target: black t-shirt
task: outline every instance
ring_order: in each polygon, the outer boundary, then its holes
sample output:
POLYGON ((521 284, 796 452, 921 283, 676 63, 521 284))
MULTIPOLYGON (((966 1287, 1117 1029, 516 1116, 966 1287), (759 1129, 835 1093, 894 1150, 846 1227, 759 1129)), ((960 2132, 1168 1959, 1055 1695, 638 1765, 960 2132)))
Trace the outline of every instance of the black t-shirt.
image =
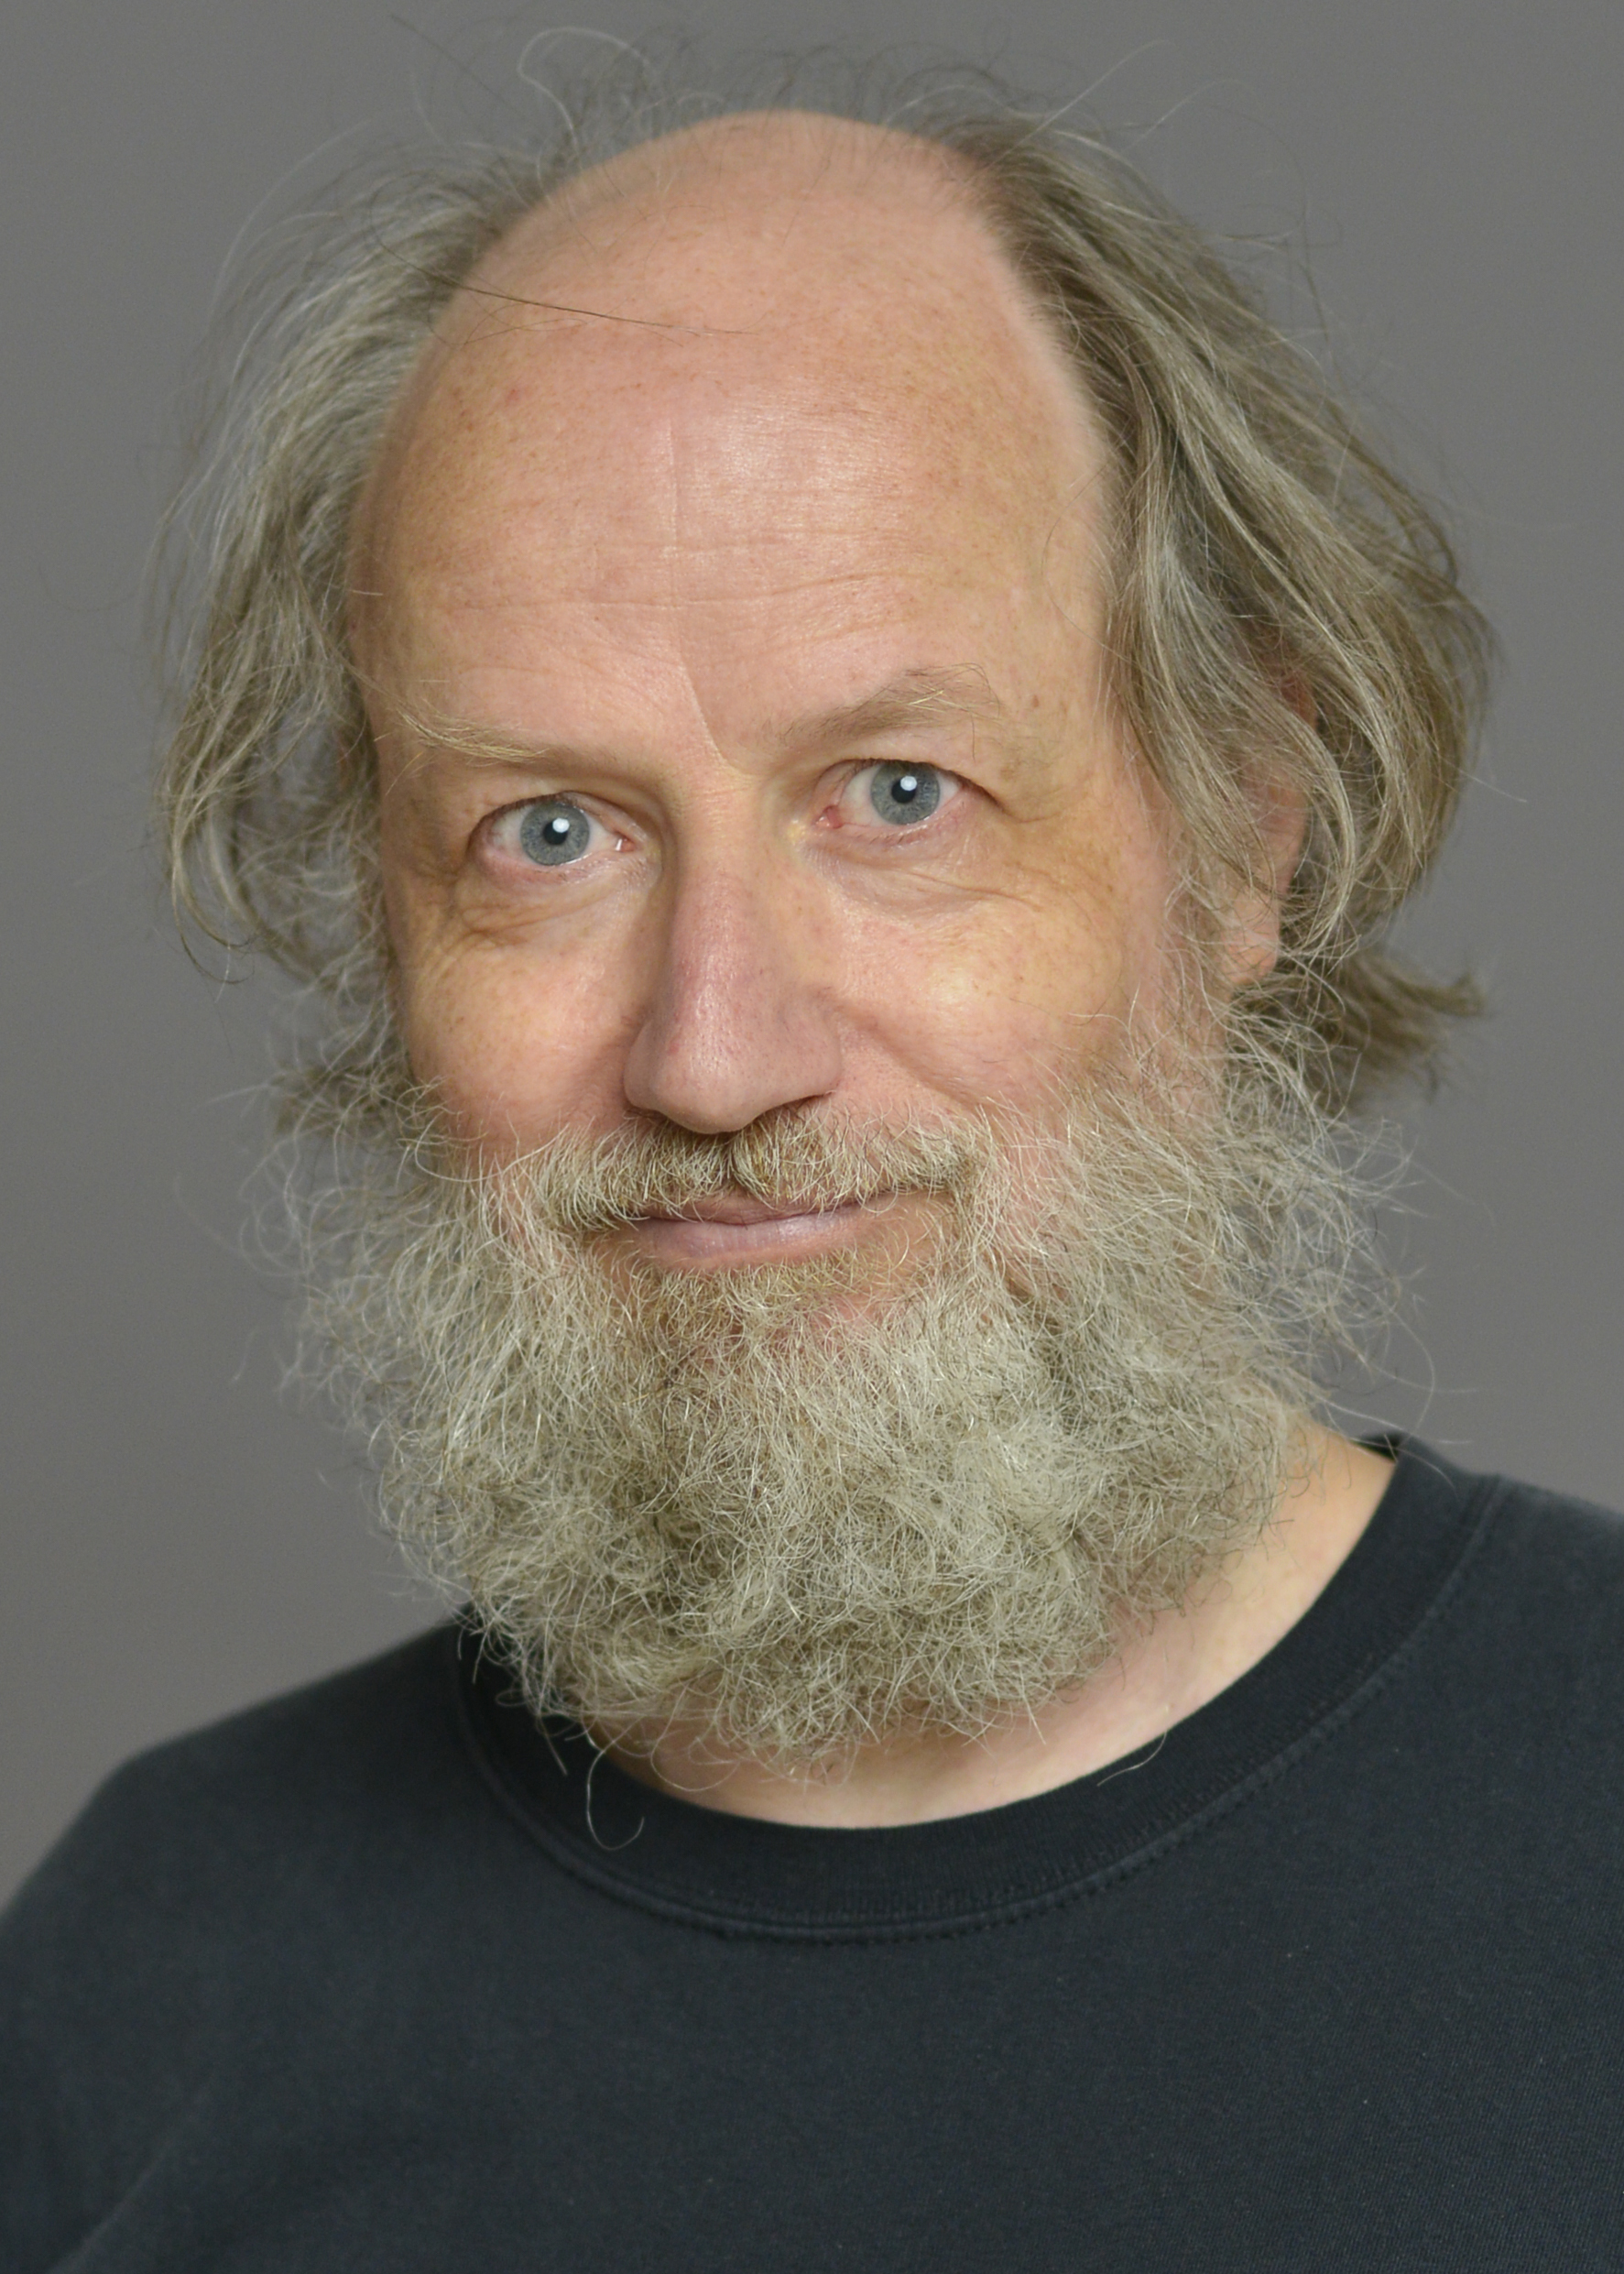
POLYGON ((917 1827, 828 1831, 740 1820, 643 1789, 566 1731, 538 1732, 466 1635, 446 1628, 352 1672, 149 1755, 116 1775, 19 1898, 0 1934, 0 2264, 90 2274, 447 2274, 452 2270, 1008 2270, 1620 2269, 1624 2251, 1624 1524, 1583 1505, 1459 1470, 1412 1446, 1361 1542, 1302 1622, 1241 1679, 1132 1761, 1009 1807, 917 1827))

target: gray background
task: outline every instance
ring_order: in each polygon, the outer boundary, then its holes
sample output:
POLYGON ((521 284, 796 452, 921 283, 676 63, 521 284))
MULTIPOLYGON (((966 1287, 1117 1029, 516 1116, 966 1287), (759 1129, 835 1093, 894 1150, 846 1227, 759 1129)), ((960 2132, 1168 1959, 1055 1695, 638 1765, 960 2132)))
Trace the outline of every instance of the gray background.
MULTIPOLYGON (((0 1888, 28 1865, 110 1766, 139 1745, 380 1646, 429 1615, 369 1527, 352 1457, 278 1392, 278 1305, 235 1252, 264 1047, 252 989, 222 993, 188 967, 167 931, 141 841, 149 712, 142 693, 136 593, 154 517, 176 473, 177 395, 235 232, 323 144, 333 160, 423 101, 442 120, 483 107, 434 43, 502 77, 518 42, 485 12, 387 0, 11 0, 0 42, 0 163, 5 172, 3 531, 5 1055, 5 1598, 0 1624, 0 1888)), ((1404 1239, 1418 1327, 1379 1405, 1477 1462, 1624 1502, 1624 1238, 1617 1196, 1624 776, 1620 771, 1619 125, 1624 12, 1611 0, 1098 0, 758 1, 691 13, 717 44, 939 42, 1138 130, 1142 160, 1189 209, 1226 233, 1291 236, 1310 254, 1349 371, 1376 398, 1408 461, 1444 490, 1507 654, 1491 743, 1455 851, 1411 932, 1441 959, 1474 959, 1498 1005, 1448 1098, 1422 1117, 1404 1239)), ((659 20, 616 0, 572 0, 578 24, 634 37, 659 20)))

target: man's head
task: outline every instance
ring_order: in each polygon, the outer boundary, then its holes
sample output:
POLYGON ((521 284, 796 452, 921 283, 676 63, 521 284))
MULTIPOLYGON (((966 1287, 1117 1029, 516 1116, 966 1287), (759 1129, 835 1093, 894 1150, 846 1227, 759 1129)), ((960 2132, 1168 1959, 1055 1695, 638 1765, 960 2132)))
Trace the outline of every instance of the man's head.
MULTIPOLYGON (((1107 457, 1062 357, 945 154, 897 135, 793 115, 731 119, 640 151, 518 223, 474 270, 395 411, 358 519, 354 640, 377 755, 382 875, 405 1047, 456 1128, 497 1151, 525 1150, 565 1126, 613 1132, 631 1114, 712 1136, 797 1107, 860 1125, 928 1124, 1052 1091, 1155 1011, 1167 989, 1180 869, 1174 818, 1112 711, 1103 650, 1107 457)), ((1236 970, 1267 968, 1274 914, 1251 893, 1231 917, 1236 970)))
POLYGON ((1318 1314, 1303 1223, 1339 1224, 1312 1106, 1422 1050, 1439 996, 1386 967, 1367 935, 1428 859, 1455 794, 1476 634, 1424 518, 1278 356, 1262 323, 1178 224, 985 121, 928 137, 782 113, 715 120, 526 197, 500 172, 418 221, 418 242, 325 287, 260 410, 259 466, 221 528, 213 625, 169 775, 177 851, 332 993, 340 1019, 303 1109, 395 1153, 384 1180, 347 1189, 325 1317, 388 1421, 396 1510, 440 1547, 536 1685, 610 1728, 677 1715, 801 1756, 911 1718, 969 1728, 1085 1676, 1125 1611, 1178 1601, 1203 1563, 1273 1509, 1290 1455, 1294 1386, 1284 1313, 1318 1314))

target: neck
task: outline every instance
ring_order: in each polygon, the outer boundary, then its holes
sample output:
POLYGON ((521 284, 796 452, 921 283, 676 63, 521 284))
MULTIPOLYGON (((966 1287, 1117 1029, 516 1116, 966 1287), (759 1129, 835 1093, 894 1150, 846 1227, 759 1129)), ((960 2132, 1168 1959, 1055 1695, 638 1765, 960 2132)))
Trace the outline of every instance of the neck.
POLYGON ((1036 1715, 1000 1724, 973 1740, 945 1733, 920 1733, 863 1747, 834 1775, 776 1770, 751 1757, 718 1758, 714 1743, 673 1729, 646 1746, 610 1744, 609 1751, 629 1774, 659 1788, 725 1812, 784 1823, 833 1828, 899 1825, 969 1813, 1031 1796, 1097 1771, 1140 1750, 1229 1686, 1269 1651, 1304 1613, 1357 1541, 1392 1474, 1389 1459, 1318 1428, 1310 1433, 1309 1459, 1261 1536, 1208 1574, 1179 1611, 1128 1629, 1117 1654, 1088 1684, 1036 1715))

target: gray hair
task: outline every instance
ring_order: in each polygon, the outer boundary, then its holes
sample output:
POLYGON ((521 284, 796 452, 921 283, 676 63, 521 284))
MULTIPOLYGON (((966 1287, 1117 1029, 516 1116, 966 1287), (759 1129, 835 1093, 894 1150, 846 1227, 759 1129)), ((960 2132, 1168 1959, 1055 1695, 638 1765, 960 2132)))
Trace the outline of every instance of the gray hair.
MULTIPOLYGON (((1308 812, 1308 840, 1285 906, 1278 968, 1237 1007, 1254 1043, 1266 1039, 1323 1106, 1339 1108, 1394 1077, 1433 1069, 1446 1019, 1476 1007, 1468 984, 1442 985, 1400 965, 1383 947, 1384 926, 1433 863, 1458 800, 1484 694, 1490 643, 1434 512, 1374 451, 1312 356, 1288 337, 1205 240, 1099 140, 1048 126, 1008 100, 952 94, 890 105, 884 119, 949 151, 996 236, 1050 322, 1106 436, 1115 470, 1106 640, 1121 720, 1183 819, 1195 907, 1216 905, 1218 881, 1259 871, 1259 785, 1294 790, 1308 812)), ((201 595, 178 652, 178 725, 160 771, 157 813, 182 917, 216 941, 262 949, 311 988, 323 1007, 323 1038, 303 1094, 343 1118, 399 1077, 376 873, 374 751, 344 631, 351 520, 397 392, 458 286, 512 223, 589 166, 698 115, 697 106, 622 83, 564 122, 542 147, 389 165, 302 225, 293 259, 257 284, 200 470, 174 516, 183 588, 201 595)))

